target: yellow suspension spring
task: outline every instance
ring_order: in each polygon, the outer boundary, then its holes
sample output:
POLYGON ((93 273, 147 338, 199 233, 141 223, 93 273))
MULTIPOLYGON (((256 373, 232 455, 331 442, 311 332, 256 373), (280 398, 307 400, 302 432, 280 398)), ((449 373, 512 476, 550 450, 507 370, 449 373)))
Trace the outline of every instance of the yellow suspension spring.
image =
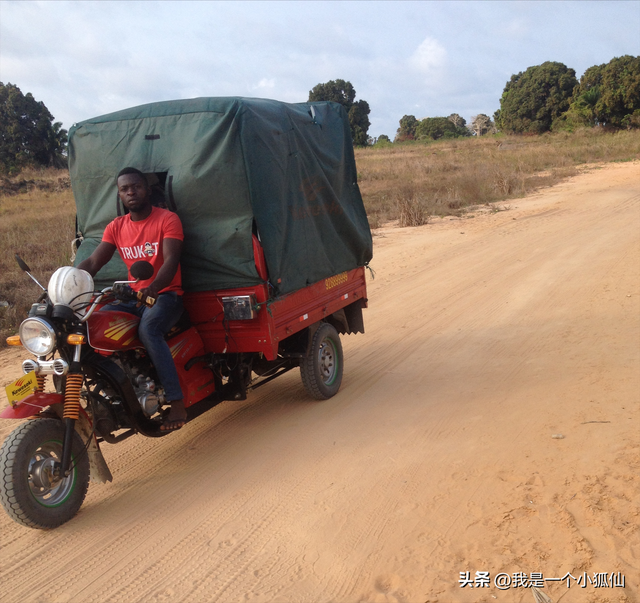
POLYGON ((63 417, 65 419, 72 419, 76 420, 79 418, 81 406, 80 403, 80 395, 83 379, 83 375, 79 373, 72 373, 67 375, 66 381, 63 417))
POLYGON ((39 374, 36 376, 37 382, 37 392, 44 392, 45 385, 46 381, 46 375, 43 375, 39 374))

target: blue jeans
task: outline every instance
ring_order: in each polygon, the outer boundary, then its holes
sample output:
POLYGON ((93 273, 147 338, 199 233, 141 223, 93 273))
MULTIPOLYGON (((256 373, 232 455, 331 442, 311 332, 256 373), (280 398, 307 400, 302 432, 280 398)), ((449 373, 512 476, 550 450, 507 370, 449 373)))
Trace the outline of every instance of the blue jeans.
POLYGON ((183 311, 182 296, 172 292, 167 292, 159 295, 153 307, 142 306, 136 307, 136 301, 122 302, 105 306, 102 310, 112 310, 126 312, 141 317, 138 329, 138 335, 148 354, 164 387, 166 399, 170 402, 184 399, 174 361, 164 336, 178 321, 183 311))

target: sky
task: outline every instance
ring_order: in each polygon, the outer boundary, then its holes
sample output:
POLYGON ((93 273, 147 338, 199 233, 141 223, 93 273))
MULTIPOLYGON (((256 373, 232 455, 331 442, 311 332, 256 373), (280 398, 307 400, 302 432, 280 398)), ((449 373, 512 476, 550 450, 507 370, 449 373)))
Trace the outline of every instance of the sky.
POLYGON ((396 1, 271 2, 147 1, 0 1, 0 81, 17 85, 24 93, 31 92, 67 130, 73 123, 122 109, 156 101, 211 96, 244 96, 276 99, 287 102, 305 102, 314 85, 337 79, 350 80, 356 91, 356 100, 365 99, 371 107, 369 135, 393 137, 404 114, 419 118, 459 114, 468 121, 480 112, 492 116, 510 76, 546 61, 562 62, 581 76, 587 68, 626 54, 640 56, 640 1, 551 1, 547 2, 503 1, 406 2, 396 1))

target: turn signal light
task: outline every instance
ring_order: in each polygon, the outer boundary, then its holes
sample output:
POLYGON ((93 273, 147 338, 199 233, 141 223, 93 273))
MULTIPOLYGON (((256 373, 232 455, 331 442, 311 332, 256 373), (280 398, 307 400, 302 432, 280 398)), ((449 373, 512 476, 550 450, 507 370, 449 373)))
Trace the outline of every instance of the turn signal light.
POLYGON ((20 335, 15 335, 6 338, 6 342, 8 346, 17 346, 21 345, 20 335))
POLYGON ((67 338, 67 343, 71 345, 81 345, 85 343, 85 336, 81 334, 69 334, 67 338))

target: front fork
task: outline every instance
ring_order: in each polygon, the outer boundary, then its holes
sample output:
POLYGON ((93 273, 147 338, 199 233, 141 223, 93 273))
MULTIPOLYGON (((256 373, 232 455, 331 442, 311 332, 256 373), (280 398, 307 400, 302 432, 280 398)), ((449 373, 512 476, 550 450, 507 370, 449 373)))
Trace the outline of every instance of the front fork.
POLYGON ((63 411, 63 419, 65 423, 65 429, 60 470, 62 476, 67 477, 70 473, 71 469, 70 465, 75 427, 75 423, 78 419, 81 411, 80 398, 81 389, 84 377, 82 372, 80 372, 81 344, 75 345, 73 361, 70 366, 70 371, 66 376, 63 411))

